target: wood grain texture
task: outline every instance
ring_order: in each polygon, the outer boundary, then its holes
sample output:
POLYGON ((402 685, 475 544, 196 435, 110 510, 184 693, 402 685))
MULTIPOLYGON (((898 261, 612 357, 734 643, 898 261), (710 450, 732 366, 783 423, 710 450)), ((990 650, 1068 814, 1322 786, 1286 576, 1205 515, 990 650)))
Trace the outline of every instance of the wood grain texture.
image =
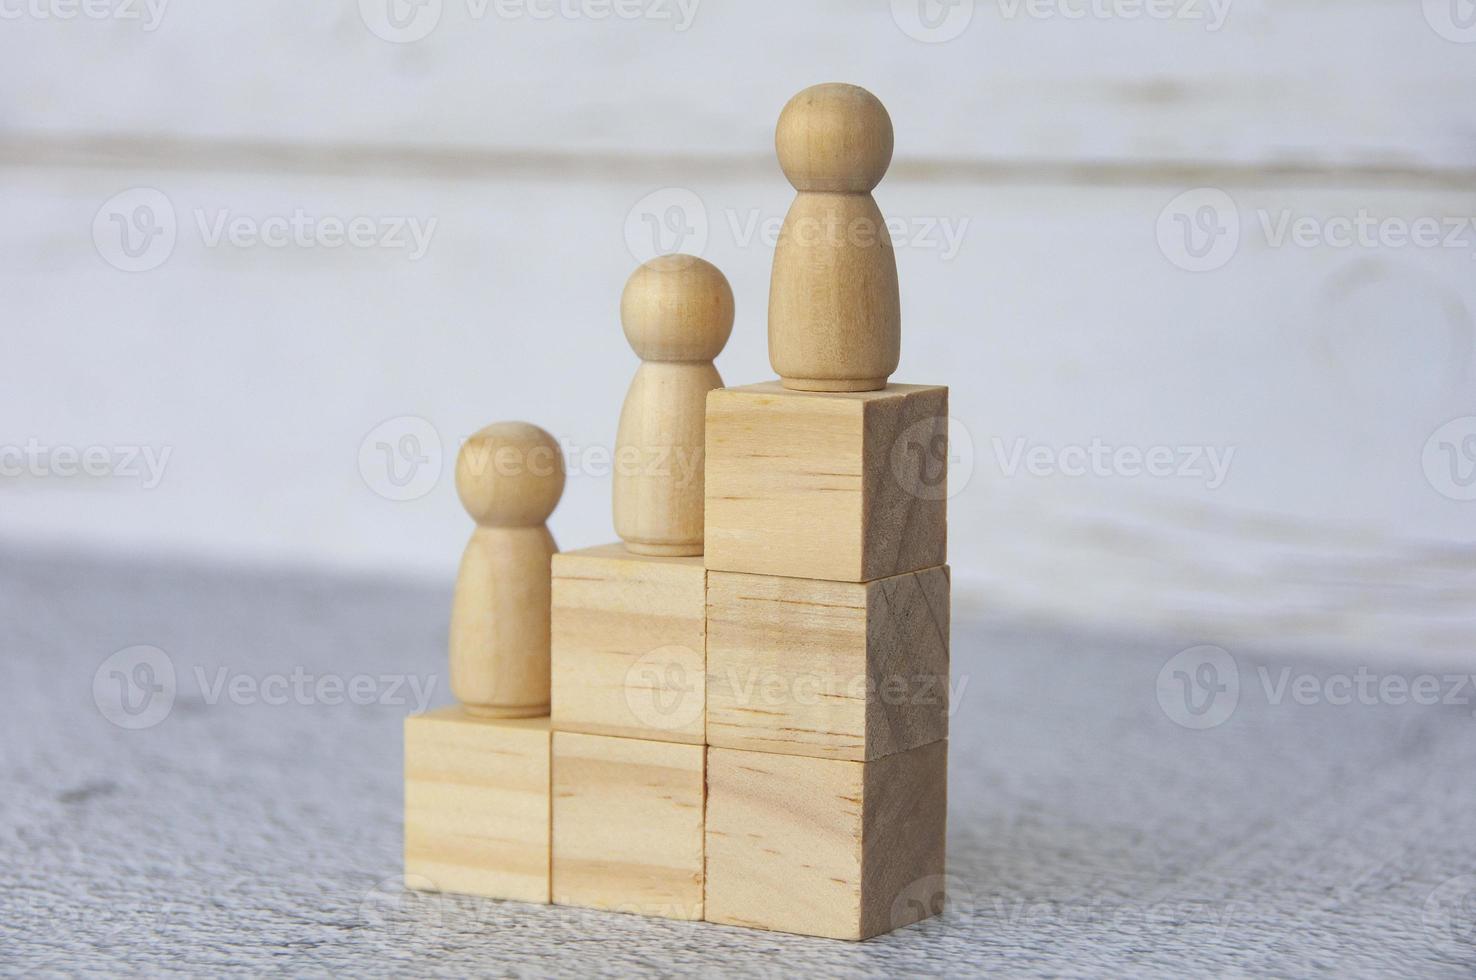
POLYGON ((768 338, 771 365, 787 388, 814 391, 869 391, 884 388, 900 359, 900 303, 896 258, 884 218, 871 193, 891 162, 894 133, 887 111, 873 94, 852 84, 828 83, 805 88, 785 105, 776 128, 775 143, 780 165, 797 194, 787 213, 774 251, 768 307, 768 338))
POLYGON ((861 936, 865 938, 906 926, 942 912, 947 902, 946 852, 948 741, 942 741, 862 764, 863 788, 862 838, 861 936))
POLYGON ((711 746, 852 760, 875 759, 948 737, 950 581, 946 565, 862 584, 720 572, 708 573, 708 627, 707 740, 711 746))
POLYGON ((484 427, 464 442, 457 455, 455 481, 460 501, 477 525, 461 559, 452 601, 449 650, 452 693, 473 713, 489 717, 543 717, 549 713, 549 566, 557 546, 545 523, 557 506, 565 485, 564 460, 558 443, 548 432, 525 422, 502 422, 484 427))
POLYGON ((706 917, 708 921, 839 939, 862 940, 918 921, 938 911, 945 865, 947 741, 935 743, 868 763, 767 754, 712 747, 708 754, 707 867, 706 917), (913 900, 924 893, 929 901, 913 900))
POLYGON ((457 577, 450 623, 450 675, 453 692, 472 712, 489 717, 541 717, 549 712, 549 582, 544 570, 558 548, 546 526, 531 528, 477 527, 464 550, 457 577))
POLYGON ((734 316, 734 298, 727 280, 715 266, 693 255, 661 255, 641 265, 629 278, 621 296, 620 311, 625 337, 642 360, 623 403, 617 429, 612 509, 615 529, 631 553, 682 556, 701 555, 703 548, 704 411, 706 394, 723 383, 712 362, 730 337, 734 316))
POLYGON ((457 705, 404 719, 404 865, 407 887, 541 903, 549 902, 550 814, 550 730, 547 718, 493 719, 475 717, 457 705))
POLYGON ((554 903, 695 921, 703 917, 705 777, 705 748, 700 746, 556 731, 553 737, 553 834, 552 895, 554 903))
POLYGON ((706 623, 705 594, 706 573, 701 557, 636 556, 617 543, 558 554, 552 566, 552 719, 558 730, 702 744, 704 737, 706 623))
POLYGON ((707 405, 706 560, 708 569, 842 581, 861 582, 942 564, 946 561, 946 491, 948 388, 935 386, 891 385, 881 391, 840 393, 789 391, 776 381, 710 392, 707 405))
POLYGON ((31 83, 14 89, 6 126, 23 143, 36 134, 138 134, 143 144, 165 137, 278 141, 271 164, 296 147, 340 146, 344 165, 360 165, 382 148, 425 147, 428 159, 403 171, 421 177, 435 159, 483 149, 515 154, 559 149, 595 170, 619 154, 647 153, 646 167, 676 153, 698 164, 743 158, 774 172, 766 151, 776 113, 799 84, 828 79, 860 80, 885 101, 898 123, 899 156, 949 163, 987 159, 1032 161, 1235 161, 1254 166, 1373 164, 1469 167, 1469 117, 1448 94, 1473 79, 1470 47, 1440 38, 1418 4, 1382 0, 1354 5, 1315 0, 1294 6, 1208 2, 1172 8, 1194 16, 1161 20, 1126 4, 1106 8, 1122 16, 1078 16, 1089 9, 1062 4, 953 4, 937 44, 910 34, 944 9, 831 0, 802 5, 775 0, 728 4, 664 4, 665 18, 533 16, 535 5, 504 4, 515 16, 497 16, 497 4, 422 4, 414 16, 442 9, 435 31, 417 43, 388 44, 372 33, 360 11, 385 13, 387 5, 309 7, 286 0, 267 1, 209 15, 170 3, 157 30, 141 31, 138 20, 110 25, 18 16, 0 36, 0 58, 31 83), (499 92, 514 81, 538 98, 439 98, 441 92, 499 92), (196 71, 188 87, 177 81, 207 58, 220 72, 196 71), (761 63, 770 70, 734 74, 718 66, 761 63))

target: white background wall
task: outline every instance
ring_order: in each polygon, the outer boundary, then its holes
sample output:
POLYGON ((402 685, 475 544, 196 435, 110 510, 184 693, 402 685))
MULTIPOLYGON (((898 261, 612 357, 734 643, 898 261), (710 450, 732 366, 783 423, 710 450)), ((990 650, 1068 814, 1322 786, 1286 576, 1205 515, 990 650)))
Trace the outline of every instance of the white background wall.
POLYGON ((1131 627, 1198 630, 1214 642, 1275 642, 1471 660, 1476 624, 1476 196, 1476 28, 1470 0, 1231 0, 1138 4, 1133 0, 999 0, 954 4, 708 0, 634 4, 646 17, 597 19, 601 0, 572 0, 547 20, 507 1, 429 0, 401 35, 386 27, 384 0, 354 2, 102 7, 109 17, 61 19, 65 0, 37 0, 0 20, 0 445, 52 461, 0 477, 0 540, 449 578, 469 527, 448 476, 457 441, 490 420, 522 417, 548 427, 582 454, 553 528, 565 548, 611 539, 607 481, 586 453, 609 444, 634 361, 617 324, 619 287, 653 245, 702 252, 731 277, 740 313, 720 369, 731 384, 767 378, 764 321, 771 243, 761 229, 780 220, 793 194, 772 159, 772 124, 788 95, 818 80, 851 80, 877 92, 895 119, 897 158, 877 200, 907 231, 897 248, 905 314, 901 381, 951 384, 956 436, 950 546, 961 603, 1131 627), (314 219, 434 222, 426 250, 211 241, 214 222, 301 214, 314 219), (1103 476, 1012 466, 1016 449, 1068 466, 1091 445, 1229 454, 1225 475, 1144 475, 1122 461, 1103 476), (156 487, 145 475, 69 476, 56 447, 169 453, 156 487), (1413 245, 1387 226, 1367 242, 1326 242, 1358 218, 1437 221, 1448 244, 1413 245), (410 434, 427 460, 401 501, 375 445, 410 434), (174 234, 130 261, 112 215, 131 221, 142 203, 174 234), (653 240, 648 221, 673 214, 686 235, 653 240), (1304 219, 1305 242, 1277 237, 1282 222, 1304 219))

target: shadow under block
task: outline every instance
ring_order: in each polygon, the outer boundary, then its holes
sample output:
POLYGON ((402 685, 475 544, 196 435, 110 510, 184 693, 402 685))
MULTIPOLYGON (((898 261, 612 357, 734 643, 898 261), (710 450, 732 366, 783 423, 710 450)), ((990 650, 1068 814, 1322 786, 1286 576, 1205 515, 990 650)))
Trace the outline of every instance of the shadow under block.
POLYGON ((705 570, 702 557, 636 556, 617 543, 555 555, 552 566, 552 725, 557 730, 703 744, 705 724, 705 570))
POLYGON ((711 569, 861 583, 946 562, 947 387, 892 384, 879 391, 843 393, 789 391, 776 382, 710 391, 706 413, 705 530, 706 566, 711 569))
POLYGON ((407 887, 547 904, 550 897, 550 840, 551 836, 550 727, 548 718, 490 719, 472 716, 459 706, 451 706, 405 719, 405 786, 404 855, 407 887))
POLYGON ((879 758, 948 737, 950 574, 946 565, 861 584, 712 571, 708 574, 707 739, 712 746, 860 761, 879 758))
POLYGON ((697 921, 703 917, 705 766, 704 746, 563 732, 553 735, 553 837, 552 896, 554 903, 697 921))
POLYGON ((706 919, 713 922, 847 940, 865 939, 924 919, 940 907, 945 856, 947 741, 865 763, 709 748, 708 770, 706 919))

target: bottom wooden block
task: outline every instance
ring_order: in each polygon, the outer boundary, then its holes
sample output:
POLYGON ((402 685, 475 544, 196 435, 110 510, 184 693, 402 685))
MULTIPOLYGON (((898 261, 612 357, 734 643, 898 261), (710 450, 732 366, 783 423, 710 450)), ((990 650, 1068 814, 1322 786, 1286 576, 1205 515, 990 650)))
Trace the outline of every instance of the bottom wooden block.
POLYGON ((458 705, 405 719, 405 870, 407 887, 543 903, 550 898, 550 719, 486 719, 472 716, 458 705))
POLYGON ((704 746, 558 731, 553 738, 553 836, 552 895, 554 903, 681 919, 703 918, 704 746))
POLYGON ((866 939, 933 915, 938 906, 912 900, 921 886, 943 881, 945 844, 947 741, 940 741, 868 762, 770 754, 712 747, 707 753, 706 918, 713 922, 848 940, 866 939))

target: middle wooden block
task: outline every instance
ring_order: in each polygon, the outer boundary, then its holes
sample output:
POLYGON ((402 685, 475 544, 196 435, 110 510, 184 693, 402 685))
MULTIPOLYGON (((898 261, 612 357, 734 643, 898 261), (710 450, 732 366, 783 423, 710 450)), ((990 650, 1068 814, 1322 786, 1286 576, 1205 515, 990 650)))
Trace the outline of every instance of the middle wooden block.
POLYGON ((707 740, 711 746, 858 761, 872 760, 948 737, 950 582, 948 567, 940 566, 862 584, 711 571, 708 575, 707 740))
POLYGON ((552 752, 552 897, 553 903, 697 921, 704 913, 705 746, 555 731, 552 752))
POLYGON ((704 742, 705 612, 705 571, 702 557, 660 557, 631 554, 619 543, 557 554, 552 561, 551 718, 555 730, 699 744, 704 742))

